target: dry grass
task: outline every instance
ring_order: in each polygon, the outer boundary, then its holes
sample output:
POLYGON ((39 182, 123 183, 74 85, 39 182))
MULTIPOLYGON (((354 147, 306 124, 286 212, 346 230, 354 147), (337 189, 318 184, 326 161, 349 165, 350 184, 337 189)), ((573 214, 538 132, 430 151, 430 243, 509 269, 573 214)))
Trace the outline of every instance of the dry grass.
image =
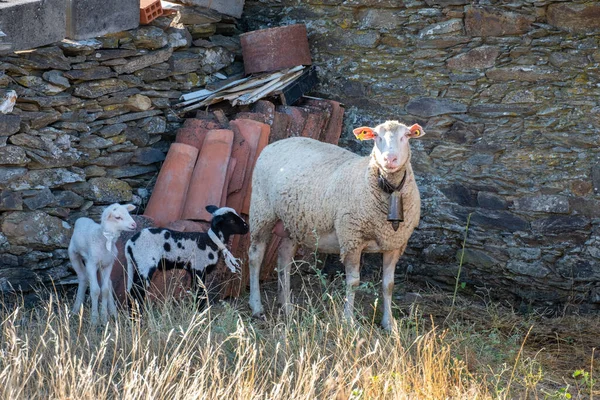
POLYGON ((290 319, 279 317, 274 306, 266 322, 250 319, 244 299, 231 303, 223 302, 199 314, 191 301, 180 303, 169 302, 148 308, 142 318, 130 318, 124 314, 104 329, 88 325, 88 309, 83 318, 69 316, 70 300, 52 299, 34 310, 15 307, 0 312, 0 399, 11 399, 290 399, 425 399, 564 398, 566 391, 575 398, 599 396, 590 357, 582 367, 592 383, 584 384, 581 377, 570 383, 549 381, 541 351, 534 351, 526 345, 536 335, 529 322, 510 314, 502 315, 486 309, 476 319, 459 300, 451 323, 425 311, 428 299, 397 322, 396 328, 390 335, 376 327, 378 313, 370 295, 362 295, 362 319, 352 326, 343 317, 343 303, 337 283, 326 287, 315 276, 303 283, 298 308, 290 319), (479 325, 483 319, 492 324, 479 325))

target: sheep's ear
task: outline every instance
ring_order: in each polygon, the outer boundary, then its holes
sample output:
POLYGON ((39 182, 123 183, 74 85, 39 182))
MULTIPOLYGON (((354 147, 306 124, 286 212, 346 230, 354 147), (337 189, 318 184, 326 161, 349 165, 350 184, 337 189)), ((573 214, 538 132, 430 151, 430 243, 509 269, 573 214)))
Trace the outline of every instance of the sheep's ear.
POLYGON ((422 127, 418 124, 414 124, 410 127, 409 128, 409 133, 406 135, 410 138, 417 138, 422 136, 426 134, 425 133, 422 127))
POLYGON ((131 204, 128 204, 124 206, 127 210, 129 212, 130 212, 136 209, 136 206, 131 204))
POLYGON ((218 207, 214 205, 209 205, 205 207, 206 211, 207 211, 212 214, 218 210, 218 207))
POLYGON ((368 127, 360 127, 355 129, 354 128, 353 132, 356 138, 362 141, 365 140, 369 140, 374 139, 377 135, 372 128, 368 127))

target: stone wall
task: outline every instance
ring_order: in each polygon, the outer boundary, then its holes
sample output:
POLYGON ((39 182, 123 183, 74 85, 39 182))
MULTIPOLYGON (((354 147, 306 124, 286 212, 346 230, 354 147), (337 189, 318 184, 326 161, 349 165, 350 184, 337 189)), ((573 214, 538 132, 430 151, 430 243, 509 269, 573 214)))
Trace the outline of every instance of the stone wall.
POLYGON ((234 19, 187 6, 183 12, 158 19, 148 26, 79 42, 65 40, 54 45, 0 57, 0 96, 7 90, 15 90, 19 97, 12 113, 0 114, 0 291, 6 292, 13 288, 28 290, 38 282, 62 285, 73 281, 66 251, 75 219, 82 216, 98 217, 105 205, 115 202, 134 202, 142 210, 149 197, 158 169, 181 121, 171 107, 183 92, 188 92, 215 79, 214 73, 221 70, 227 75, 244 70, 234 19))
POLYGON ((399 275, 453 289, 467 217, 471 215, 462 273, 463 291, 478 291, 525 306, 545 306, 580 305, 583 311, 600 309, 600 53, 600 3, 592 1, 563 2, 544 0, 484 1, 451 0, 304 0, 247 0, 243 16, 244 31, 293 23, 307 24, 312 53, 321 81, 317 94, 341 101, 348 106, 341 145, 366 155, 372 144, 361 144, 352 138, 351 127, 373 125, 390 118, 424 125, 427 134, 422 140, 413 142, 413 161, 423 200, 421 223, 400 263, 399 275))

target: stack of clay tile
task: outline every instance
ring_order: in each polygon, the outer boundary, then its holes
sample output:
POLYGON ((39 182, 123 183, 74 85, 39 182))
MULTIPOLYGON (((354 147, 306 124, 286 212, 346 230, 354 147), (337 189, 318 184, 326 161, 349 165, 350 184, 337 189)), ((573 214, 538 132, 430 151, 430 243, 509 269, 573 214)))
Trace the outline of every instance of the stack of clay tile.
MULTIPOLYGON (((155 225, 181 231, 208 231, 211 215, 204 210, 206 205, 228 206, 233 208, 248 220, 251 190, 251 176, 257 157, 267 144, 290 136, 303 136, 337 144, 341 133, 344 108, 339 102, 312 98, 303 98, 294 106, 276 106, 268 101, 259 101, 246 111, 237 113, 230 122, 222 113, 217 116, 199 111, 197 118, 187 120, 177 134, 176 142, 172 144, 159 174, 151 197, 143 215, 153 218, 155 225)), ((242 276, 232 274, 222 263, 210 277, 212 287, 217 287, 221 298, 237 297, 248 282, 247 252, 249 245, 249 235, 233 237, 229 244, 234 255, 242 260, 242 276)), ((265 278, 272 275, 276 260, 276 252, 279 241, 276 236, 267 250, 261 276, 265 278)))

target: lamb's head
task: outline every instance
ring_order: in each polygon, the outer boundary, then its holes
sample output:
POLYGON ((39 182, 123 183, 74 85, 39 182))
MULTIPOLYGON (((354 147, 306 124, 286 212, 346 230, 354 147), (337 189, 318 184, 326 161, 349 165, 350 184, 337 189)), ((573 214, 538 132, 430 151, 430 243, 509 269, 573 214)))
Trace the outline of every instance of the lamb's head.
POLYGON ((246 234, 249 230, 248 224, 244 220, 233 208, 227 207, 223 207, 219 208, 213 205, 210 205, 205 207, 207 211, 212 214, 211 229, 216 233, 220 232, 227 238, 234 234, 246 234))
POLYGON ((131 204, 123 205, 116 203, 107 207, 103 212, 101 219, 101 224, 104 231, 117 233, 123 231, 131 231, 136 228, 136 224, 129 212, 134 210, 137 207, 131 204))
POLYGON ((409 127, 396 121, 387 121, 373 128, 367 127, 360 127, 352 130, 356 137, 361 140, 367 140, 374 139, 375 143, 372 154, 380 169, 387 173, 393 173, 403 168, 406 163, 410 161, 410 154, 409 139, 423 136, 425 133, 420 125, 416 124, 409 127))

